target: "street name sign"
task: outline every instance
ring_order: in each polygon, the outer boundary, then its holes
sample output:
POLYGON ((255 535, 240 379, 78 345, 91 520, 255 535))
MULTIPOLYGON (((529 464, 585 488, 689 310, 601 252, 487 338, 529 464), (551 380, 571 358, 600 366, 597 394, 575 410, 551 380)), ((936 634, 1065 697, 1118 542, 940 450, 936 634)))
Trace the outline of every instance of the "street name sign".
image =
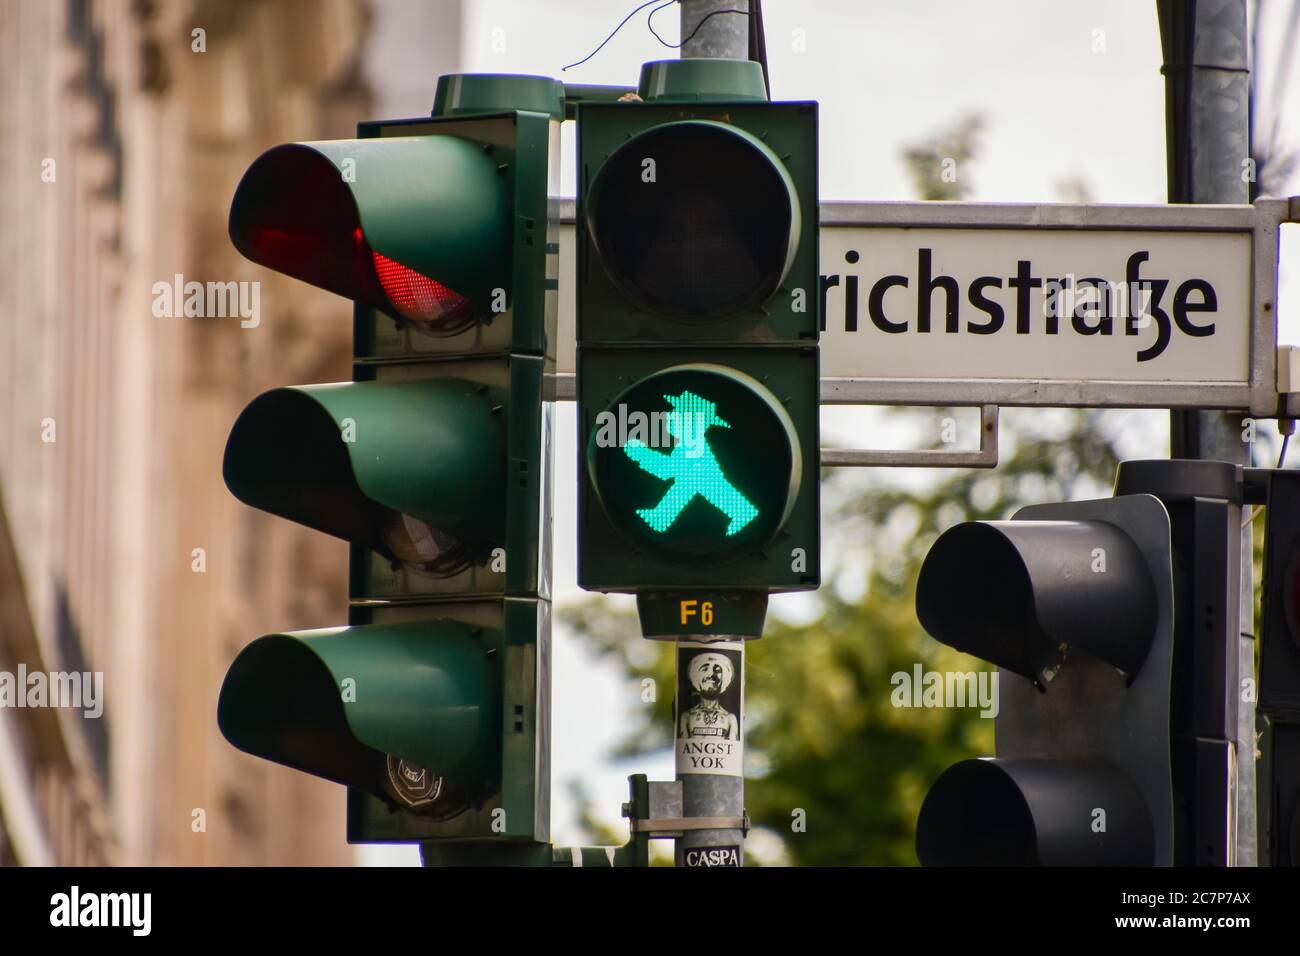
MULTIPOLYGON (((1236 409, 1262 416, 1278 414, 1276 323, 1277 254, 1280 224, 1295 220, 1296 200, 1261 199, 1252 205, 1128 205, 822 202, 820 261, 822 403, 885 404, 1207 408, 1236 409)), ((572 282, 560 281, 557 398, 570 398, 574 350, 572 282)), ((573 275, 573 229, 562 226, 558 273, 573 275)), ((572 205, 564 205, 561 221, 572 222, 572 205)))

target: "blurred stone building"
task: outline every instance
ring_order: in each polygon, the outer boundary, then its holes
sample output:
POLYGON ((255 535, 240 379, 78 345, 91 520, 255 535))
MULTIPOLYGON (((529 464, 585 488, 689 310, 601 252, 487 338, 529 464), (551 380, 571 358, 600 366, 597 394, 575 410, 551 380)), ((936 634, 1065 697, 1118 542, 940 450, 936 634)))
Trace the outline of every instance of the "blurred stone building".
POLYGON ((30 864, 347 864, 343 789, 237 753, 219 736, 214 715, 221 678, 238 649, 260 633, 344 622, 346 546, 238 504, 224 487, 220 471, 225 438, 242 405, 268 386, 348 378, 351 328, 348 302, 256 268, 236 254, 225 232, 228 203, 244 167, 264 148, 281 141, 349 136, 372 104, 360 67, 371 12, 364 0, 4 0, 0 10, 0 159, 9 176, 0 192, 0 597, 0 673, 103 672, 103 714, 94 719, 73 708, 0 706, 0 862, 30 864), (156 283, 170 284, 260 280, 259 321, 161 315, 156 283))

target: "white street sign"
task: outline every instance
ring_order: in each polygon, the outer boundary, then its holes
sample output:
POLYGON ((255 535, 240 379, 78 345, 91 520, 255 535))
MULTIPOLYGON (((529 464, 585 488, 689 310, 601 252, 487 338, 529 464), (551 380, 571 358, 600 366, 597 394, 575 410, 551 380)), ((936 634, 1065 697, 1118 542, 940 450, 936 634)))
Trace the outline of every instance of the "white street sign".
POLYGON ((824 230, 821 265, 825 284, 823 373, 830 377, 945 379, 1017 379, 1244 382, 1249 381, 1251 236, 1240 233, 1097 232, 1065 230, 877 229, 859 227, 824 230))

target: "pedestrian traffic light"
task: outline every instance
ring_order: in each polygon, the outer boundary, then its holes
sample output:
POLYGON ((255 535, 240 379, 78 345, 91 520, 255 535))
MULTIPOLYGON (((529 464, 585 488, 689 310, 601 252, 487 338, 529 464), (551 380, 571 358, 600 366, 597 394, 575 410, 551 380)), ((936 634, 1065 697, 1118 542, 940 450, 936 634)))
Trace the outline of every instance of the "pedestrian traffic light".
POLYGON ((1262 861, 1272 866, 1300 866, 1300 474, 1279 470, 1269 473, 1267 483, 1264 575, 1259 660, 1259 688, 1258 711, 1264 722, 1260 747, 1262 756, 1258 788, 1263 839, 1262 861))
POLYGON ((579 193, 577 208, 577 385, 580 422, 579 583, 588 590, 637 592, 714 590, 764 592, 815 588, 819 581, 818 278, 817 104, 767 102, 758 63, 687 59, 645 65, 638 102, 584 104, 578 109, 579 193))
POLYGON ((1175 817, 1171 695, 1175 608, 1171 524, 1165 505, 1153 495, 1133 494, 1095 501, 1039 505, 1021 509, 1010 521, 966 522, 940 535, 923 562, 916 590, 917 618, 934 639, 997 665, 996 758, 961 761, 940 775, 924 800, 917 825, 916 849, 923 865, 1169 865, 1174 861, 1175 817))
POLYGON ((501 840, 546 843, 549 839, 549 440, 554 404, 544 399, 544 376, 553 369, 555 317, 555 190, 563 85, 540 77, 458 76, 441 78, 432 118, 360 124, 358 139, 282 145, 268 150, 248 168, 232 200, 229 231, 236 248, 255 262, 355 300, 353 382, 274 388, 251 401, 232 428, 224 459, 225 482, 240 501, 350 542, 349 626, 269 635, 252 642, 235 658, 220 692, 217 723, 231 744, 252 754, 349 786, 348 835, 351 841, 501 840))

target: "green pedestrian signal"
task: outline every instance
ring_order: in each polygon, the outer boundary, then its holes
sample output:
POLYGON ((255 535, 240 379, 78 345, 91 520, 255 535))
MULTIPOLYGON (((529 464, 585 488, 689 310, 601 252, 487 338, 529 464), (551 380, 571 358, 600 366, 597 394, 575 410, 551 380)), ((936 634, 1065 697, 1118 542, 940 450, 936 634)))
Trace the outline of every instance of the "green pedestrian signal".
POLYGON ((706 432, 711 427, 731 428, 717 414, 716 403, 685 390, 679 396, 664 395, 672 410, 667 416, 666 432, 675 442, 670 452, 657 452, 634 438, 624 446, 625 453, 645 471, 671 483, 661 502, 653 508, 639 509, 638 513, 653 530, 661 532, 671 527, 686 506, 698 495, 723 513, 729 520, 725 535, 735 535, 759 513, 726 476, 709 444, 706 432))
POLYGON ((708 363, 673 366, 645 377, 623 392, 596 417, 586 453, 591 481, 606 514, 630 545, 680 562, 698 564, 729 560, 762 548, 780 528, 796 500, 802 481, 802 455, 797 429, 785 408, 760 381, 736 369, 708 363))

